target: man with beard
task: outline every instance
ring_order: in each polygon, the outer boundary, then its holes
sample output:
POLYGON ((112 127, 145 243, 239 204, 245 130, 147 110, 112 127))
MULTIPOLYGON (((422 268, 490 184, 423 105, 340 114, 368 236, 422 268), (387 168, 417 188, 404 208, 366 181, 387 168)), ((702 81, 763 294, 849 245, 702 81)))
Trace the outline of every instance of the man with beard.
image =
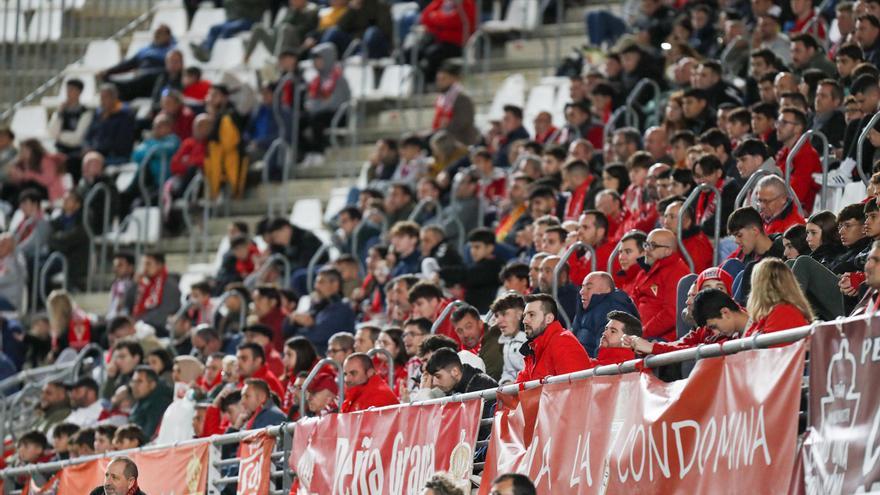
POLYGON ((103 486, 93 490, 90 495, 146 495, 138 486, 138 469, 133 460, 125 456, 117 457, 110 461, 105 471, 103 486))
POLYGON ((535 294, 526 297, 526 305, 523 317, 523 326, 528 340, 523 349, 525 355, 523 371, 519 373, 516 382, 522 383, 551 376, 561 375, 589 368, 591 364, 587 353, 573 334, 562 327, 557 318, 558 311, 556 303, 552 296, 544 294, 535 294))

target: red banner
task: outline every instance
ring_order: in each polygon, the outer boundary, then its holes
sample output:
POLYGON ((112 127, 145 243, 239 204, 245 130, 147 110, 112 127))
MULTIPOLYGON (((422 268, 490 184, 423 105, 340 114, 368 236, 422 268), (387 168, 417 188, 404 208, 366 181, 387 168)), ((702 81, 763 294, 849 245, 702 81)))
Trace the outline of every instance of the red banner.
MULTIPOLYGON (((137 465, 139 473, 138 484, 143 491, 151 495, 201 495, 206 491, 208 468, 208 443, 202 443, 197 445, 172 448, 136 453, 129 456, 137 465)), ((105 468, 113 458, 106 458, 64 468, 61 473, 58 489, 58 494, 89 494, 94 488, 103 485, 105 468)))
POLYGON ((810 494, 838 494, 876 491, 880 480, 880 395, 876 380, 880 373, 880 321, 877 317, 817 326, 811 339, 810 376, 810 422, 803 450, 804 492, 810 494))
POLYGON ((788 491, 795 459, 797 418, 804 361, 804 344, 799 343, 781 348, 746 352, 731 356, 700 360, 688 379, 666 384, 647 373, 599 377, 567 384, 546 385, 500 401, 483 478, 480 493, 487 494, 493 478, 504 472, 522 472, 535 481, 539 493, 568 494, 613 493, 707 493, 734 486, 740 493, 783 493, 788 491))
POLYGON ((240 456, 239 477, 236 495, 267 495, 270 489, 271 469, 272 465, 271 455, 275 445, 275 438, 261 431, 244 439, 240 444, 239 458, 240 456))
POLYGON ((290 465, 297 475, 297 494, 312 494, 379 493, 393 495, 420 493, 425 482, 435 471, 448 471, 458 479, 466 480, 471 472, 475 445, 483 401, 469 401, 463 403, 397 408, 348 414, 337 414, 318 419, 299 421, 295 427, 290 465))

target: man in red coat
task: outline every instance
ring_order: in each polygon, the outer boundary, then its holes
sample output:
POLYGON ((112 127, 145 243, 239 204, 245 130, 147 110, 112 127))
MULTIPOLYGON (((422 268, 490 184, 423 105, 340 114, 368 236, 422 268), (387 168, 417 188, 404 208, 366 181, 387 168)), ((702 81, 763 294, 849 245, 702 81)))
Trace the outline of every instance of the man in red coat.
MULTIPOLYGON (((813 179, 813 174, 822 173, 821 162, 819 155, 808 139, 794 157, 790 174, 790 184, 806 212, 812 211, 816 195, 821 190, 821 186, 813 179)), ((786 161, 792 149, 802 134, 807 128, 806 115, 799 109, 788 107, 781 109, 777 125, 777 136, 783 147, 776 156, 776 165, 786 172, 786 161)))
POLYGON ((244 384, 247 379, 260 379, 266 382, 272 392, 276 394, 280 399, 284 397, 284 390, 278 378, 269 368, 266 362, 266 356, 263 347, 258 344, 252 342, 241 344, 238 348, 236 355, 237 363, 239 374, 239 388, 243 387, 244 384))
POLYGON ((526 304, 523 316, 523 325, 528 341, 523 350, 527 350, 524 360, 524 369, 518 374, 516 382, 520 383, 587 369, 591 366, 591 361, 584 348, 571 332, 563 328, 557 318, 558 309, 555 300, 548 294, 533 294, 525 298, 526 304))
MULTIPOLYGON (((607 267, 608 260, 616 244, 608 241, 608 221, 604 214, 596 210, 587 210, 580 216, 577 234, 579 241, 590 246, 595 250, 596 258, 596 269, 604 271, 607 267)), ((573 284, 577 285, 581 284, 583 280, 592 270, 591 255, 586 252, 569 258, 570 278, 573 284)))
POLYGON ((684 202, 677 198, 666 205, 662 222, 664 228, 673 232, 677 233, 679 215, 682 214, 682 242, 693 263, 695 272, 699 273, 713 265, 714 249, 709 239, 699 226, 694 224, 694 217, 693 212, 689 207, 684 213, 680 212, 684 202))
POLYGON ((783 234, 790 226, 798 224, 803 225, 807 222, 798 211, 794 201, 788 197, 788 190, 783 179, 777 176, 766 176, 759 181, 756 188, 760 214, 763 220, 765 234, 783 234))
MULTIPOLYGON (((434 322, 438 319, 443 310, 452 302, 443 297, 443 293, 439 286, 430 282, 423 281, 418 283, 411 288, 408 294, 408 300, 412 307, 412 314, 413 318, 426 318, 434 322)), ((435 333, 448 336, 461 345, 461 340, 459 336, 455 331, 454 327, 448 315, 439 325, 435 333)))
POLYGON ((645 244, 645 256, 639 260, 645 270, 637 276, 633 297, 640 315, 643 315, 643 333, 646 338, 651 339, 675 340, 676 306, 677 287, 680 279, 691 271, 678 254, 675 235, 667 229, 655 229, 649 235, 645 244))
POLYGON ((596 358, 593 362, 595 366, 601 366, 622 363, 636 358, 632 349, 625 345, 624 336, 638 337, 642 336, 642 324, 638 318, 624 311, 612 311, 607 314, 608 320, 601 338, 596 358))
POLYGON ((355 353, 346 358, 343 367, 345 386, 345 396, 340 412, 345 413, 365 410, 373 407, 381 407, 400 403, 398 399, 385 380, 379 376, 373 366, 372 360, 366 353, 355 353))

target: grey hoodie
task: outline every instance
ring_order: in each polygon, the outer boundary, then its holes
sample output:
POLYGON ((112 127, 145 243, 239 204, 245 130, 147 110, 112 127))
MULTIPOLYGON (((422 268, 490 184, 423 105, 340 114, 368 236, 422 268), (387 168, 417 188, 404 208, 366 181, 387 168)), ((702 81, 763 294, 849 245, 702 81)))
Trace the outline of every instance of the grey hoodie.
MULTIPOLYGON (((351 98, 349 87, 343 75, 337 81, 333 90, 328 98, 322 98, 307 96, 305 103, 305 110, 310 114, 315 114, 325 112, 334 112, 345 102, 351 98)), ((312 58, 316 59, 320 58, 323 62, 323 66, 317 77, 320 81, 322 85, 331 77, 338 63, 338 56, 336 48, 331 42, 317 44, 312 50, 312 58)))

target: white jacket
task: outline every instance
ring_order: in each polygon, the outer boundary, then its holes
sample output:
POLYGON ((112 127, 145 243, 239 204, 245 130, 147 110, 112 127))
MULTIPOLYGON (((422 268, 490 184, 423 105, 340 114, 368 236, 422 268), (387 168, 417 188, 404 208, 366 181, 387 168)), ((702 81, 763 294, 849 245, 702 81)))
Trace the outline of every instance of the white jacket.
POLYGON ((502 346, 503 358, 503 369, 499 383, 501 385, 514 382, 518 374, 524 367, 524 356, 519 352, 522 345, 526 343, 527 339, 526 334, 522 331, 511 337, 503 335, 499 336, 498 341, 502 346))

